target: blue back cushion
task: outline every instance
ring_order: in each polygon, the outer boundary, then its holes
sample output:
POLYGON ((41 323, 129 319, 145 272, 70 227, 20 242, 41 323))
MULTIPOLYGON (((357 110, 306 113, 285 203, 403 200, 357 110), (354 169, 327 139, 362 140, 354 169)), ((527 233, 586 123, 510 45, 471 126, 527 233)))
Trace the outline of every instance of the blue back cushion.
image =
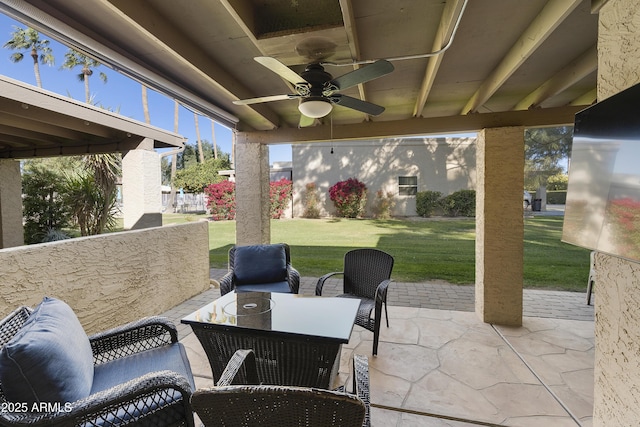
POLYGON ((53 298, 45 297, 16 334, 0 351, 0 381, 7 400, 15 402, 25 402, 29 404, 44 402, 72 402, 88 396, 92 387, 94 368, 92 350, 87 336, 73 310, 64 302, 53 298))
POLYGON ((239 246, 235 248, 234 269, 234 273, 237 285, 248 284, 278 282, 285 281, 287 276, 286 261, 286 255, 284 246, 280 244, 274 244, 270 245, 239 246))

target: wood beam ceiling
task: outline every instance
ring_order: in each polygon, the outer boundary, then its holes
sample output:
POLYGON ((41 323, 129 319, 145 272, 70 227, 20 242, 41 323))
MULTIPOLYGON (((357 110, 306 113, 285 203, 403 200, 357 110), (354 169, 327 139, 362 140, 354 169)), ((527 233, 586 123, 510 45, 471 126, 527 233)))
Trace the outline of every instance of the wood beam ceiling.
POLYGON ((331 141, 354 139, 377 139, 391 137, 454 133, 476 132, 484 128, 508 127, 513 126, 535 127, 568 125, 573 124, 576 113, 587 106, 575 106, 493 113, 477 113, 459 116, 421 118, 393 121, 373 121, 355 124, 334 126, 327 125, 298 129, 284 128, 271 131, 237 132, 237 139, 238 143, 285 144, 291 144, 308 142, 331 141))
MULTIPOLYGON (((432 48, 432 52, 437 52, 444 48, 447 42, 452 36, 456 22, 461 13, 465 3, 464 0, 447 0, 432 48)), ((445 52, 429 58, 413 112, 413 116, 417 117, 421 116, 439 68, 443 59, 445 52)))
POLYGON ((493 72, 488 76, 463 108, 461 114, 476 113, 480 107, 484 105, 516 71, 536 50, 570 14, 583 0, 554 0, 548 2, 540 13, 523 33, 493 72))
POLYGON ((545 82, 516 105, 514 109, 518 110, 538 107, 543 102, 583 79, 597 70, 597 47, 593 46, 551 78, 545 82))

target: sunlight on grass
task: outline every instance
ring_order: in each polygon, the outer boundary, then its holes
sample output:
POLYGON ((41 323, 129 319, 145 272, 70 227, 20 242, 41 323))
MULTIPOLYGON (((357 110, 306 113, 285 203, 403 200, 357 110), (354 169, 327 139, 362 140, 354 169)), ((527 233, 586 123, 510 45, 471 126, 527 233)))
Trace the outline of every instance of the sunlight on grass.
MULTIPOLYGON (((271 220, 271 242, 287 242, 291 247, 293 264, 303 276, 317 277, 328 272, 341 270, 344 253, 352 248, 371 247, 381 249, 393 255, 395 259, 393 278, 397 281, 417 282, 437 279, 456 284, 473 284, 475 280, 475 221, 467 219, 407 220, 333 219, 292 219, 288 220, 271 220)), ((524 277, 525 287, 584 291, 589 269, 589 251, 561 242, 562 218, 529 218, 525 220, 524 245, 524 277)), ((226 268, 228 251, 235 242, 236 221, 210 221, 209 225, 210 265, 215 268, 226 268)), ((162 216, 165 224, 204 219, 205 215, 188 215, 173 214, 162 216)))

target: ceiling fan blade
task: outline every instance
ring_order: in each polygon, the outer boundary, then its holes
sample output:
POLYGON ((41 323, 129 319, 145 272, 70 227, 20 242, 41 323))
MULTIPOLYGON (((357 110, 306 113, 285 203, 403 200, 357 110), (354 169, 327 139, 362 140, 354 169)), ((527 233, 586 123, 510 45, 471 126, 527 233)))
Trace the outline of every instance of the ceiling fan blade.
POLYGON ((299 126, 300 128, 304 127, 308 127, 313 125, 315 123, 316 119, 308 117, 303 114, 300 114, 299 126))
POLYGON ((333 79, 330 83, 336 86, 340 91, 380 77, 390 73, 394 70, 394 66, 388 60, 378 60, 372 64, 358 69, 333 79))
POLYGON ((277 74, 281 77, 295 85, 303 83, 307 83, 305 79, 285 65, 276 59, 272 57, 264 57, 255 57, 254 60, 272 71, 277 74))
POLYGON ((376 116, 380 114, 385 111, 385 108, 379 105, 360 100, 359 99, 343 95, 337 94, 330 97, 331 101, 339 105, 360 111, 369 115, 376 116))
POLYGON ((265 102, 277 101, 282 100, 295 99, 301 96, 297 94, 284 94, 282 95, 277 95, 261 97, 248 99, 240 100, 233 101, 233 104, 238 105, 246 105, 265 102))

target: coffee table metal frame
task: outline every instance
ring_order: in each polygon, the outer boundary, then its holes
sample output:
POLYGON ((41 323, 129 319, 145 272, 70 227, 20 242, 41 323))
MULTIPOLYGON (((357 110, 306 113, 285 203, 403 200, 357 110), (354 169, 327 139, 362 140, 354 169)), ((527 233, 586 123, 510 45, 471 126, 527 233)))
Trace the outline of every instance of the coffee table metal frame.
MULTIPOLYGON (((339 367, 341 346, 349 341, 348 337, 321 336, 289 331, 268 330, 258 327, 238 326, 238 319, 229 318, 209 320, 206 306, 181 320, 184 323, 189 324, 202 345, 211 366, 215 384, 237 349, 252 349, 256 356, 259 381, 263 384, 278 385, 290 385, 331 389, 339 367)), ((317 299, 325 310, 329 303, 349 304, 350 310, 336 310, 335 315, 342 316, 345 322, 350 322, 349 335, 354 323, 360 301, 341 298, 311 297, 303 297, 317 299)), ((305 321, 307 322, 315 316, 319 319, 329 314, 316 312, 313 308, 313 300, 306 300, 305 321)), ((226 304, 230 297, 226 296, 215 301, 214 304, 226 304)), ((287 324, 287 329, 296 330, 296 320, 291 318, 291 324, 287 324)), ((289 298, 281 296, 286 294, 279 294, 277 298, 289 298)), ((266 294, 253 293, 257 296, 266 294)), ((244 295, 245 301, 248 296, 244 295)))

